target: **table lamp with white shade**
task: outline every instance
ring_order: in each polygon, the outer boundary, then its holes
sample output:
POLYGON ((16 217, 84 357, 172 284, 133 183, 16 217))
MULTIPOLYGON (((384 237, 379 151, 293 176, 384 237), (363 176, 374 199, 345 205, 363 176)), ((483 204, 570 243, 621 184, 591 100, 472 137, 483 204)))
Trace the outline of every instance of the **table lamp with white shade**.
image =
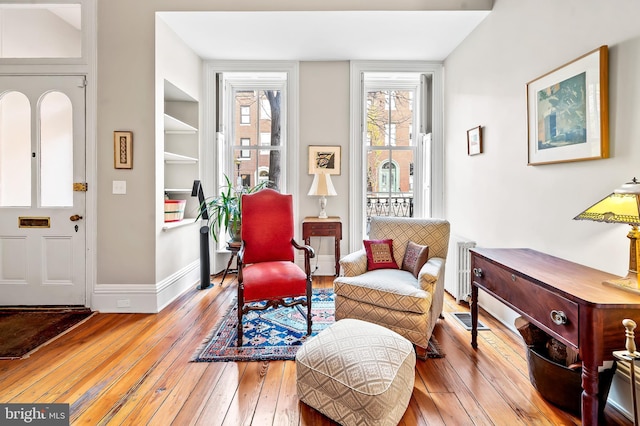
POLYGON ((333 185, 329 174, 325 173, 316 173, 313 180, 312 185, 307 195, 314 196, 320 196, 319 202, 321 211, 318 218, 326 218, 328 217, 325 210, 327 202, 326 196, 336 196, 337 194, 333 185))

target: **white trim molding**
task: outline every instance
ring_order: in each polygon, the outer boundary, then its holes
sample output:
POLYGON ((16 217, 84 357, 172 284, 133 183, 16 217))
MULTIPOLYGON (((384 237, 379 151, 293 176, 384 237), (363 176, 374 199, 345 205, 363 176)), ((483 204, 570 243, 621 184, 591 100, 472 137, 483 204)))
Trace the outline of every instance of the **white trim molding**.
POLYGON ((198 287, 200 280, 200 261, 197 260, 156 284, 96 284, 92 296, 91 308, 102 313, 158 313, 187 290, 198 287))

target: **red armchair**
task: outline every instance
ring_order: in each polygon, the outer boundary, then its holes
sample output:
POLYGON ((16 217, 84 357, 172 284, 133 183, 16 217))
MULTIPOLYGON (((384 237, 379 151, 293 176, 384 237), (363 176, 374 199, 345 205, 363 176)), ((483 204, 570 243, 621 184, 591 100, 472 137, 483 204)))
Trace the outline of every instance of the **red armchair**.
POLYGON ((242 243, 238 256, 238 346, 242 346, 243 336, 242 317, 251 310, 264 310, 271 307, 302 305, 307 307, 307 335, 311 334, 312 321, 311 314, 311 306, 312 284, 309 259, 315 257, 312 247, 298 244, 293 238, 294 232, 292 196, 280 193, 272 189, 264 189, 255 193, 242 195, 241 210, 242 225, 241 229, 242 243), (305 271, 294 263, 295 249, 303 250, 305 258, 305 271), (265 304, 255 304, 261 301, 265 304))

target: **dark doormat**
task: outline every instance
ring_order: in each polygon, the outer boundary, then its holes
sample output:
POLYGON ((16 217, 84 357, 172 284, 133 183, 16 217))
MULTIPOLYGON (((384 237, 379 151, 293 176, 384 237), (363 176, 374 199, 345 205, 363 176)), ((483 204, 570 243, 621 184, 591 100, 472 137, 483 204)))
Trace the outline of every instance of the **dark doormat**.
POLYGON ((0 307, 0 359, 21 359, 26 358, 37 349, 49 343, 64 334, 90 317, 94 312, 87 308, 81 307, 0 307))
MULTIPOLYGON (((471 330, 471 312, 453 312, 452 314, 455 319, 460 323, 461 323, 466 330, 471 330)), ((477 330, 488 330, 490 329, 479 320, 478 319, 477 330)))

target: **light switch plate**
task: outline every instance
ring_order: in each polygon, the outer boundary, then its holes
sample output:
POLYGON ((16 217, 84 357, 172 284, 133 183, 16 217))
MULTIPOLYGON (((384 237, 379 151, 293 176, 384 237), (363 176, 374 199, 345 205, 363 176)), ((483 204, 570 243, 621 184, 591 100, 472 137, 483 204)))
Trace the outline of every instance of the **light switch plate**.
POLYGON ((115 194, 126 194, 126 181, 113 181, 112 189, 112 193, 115 194))

